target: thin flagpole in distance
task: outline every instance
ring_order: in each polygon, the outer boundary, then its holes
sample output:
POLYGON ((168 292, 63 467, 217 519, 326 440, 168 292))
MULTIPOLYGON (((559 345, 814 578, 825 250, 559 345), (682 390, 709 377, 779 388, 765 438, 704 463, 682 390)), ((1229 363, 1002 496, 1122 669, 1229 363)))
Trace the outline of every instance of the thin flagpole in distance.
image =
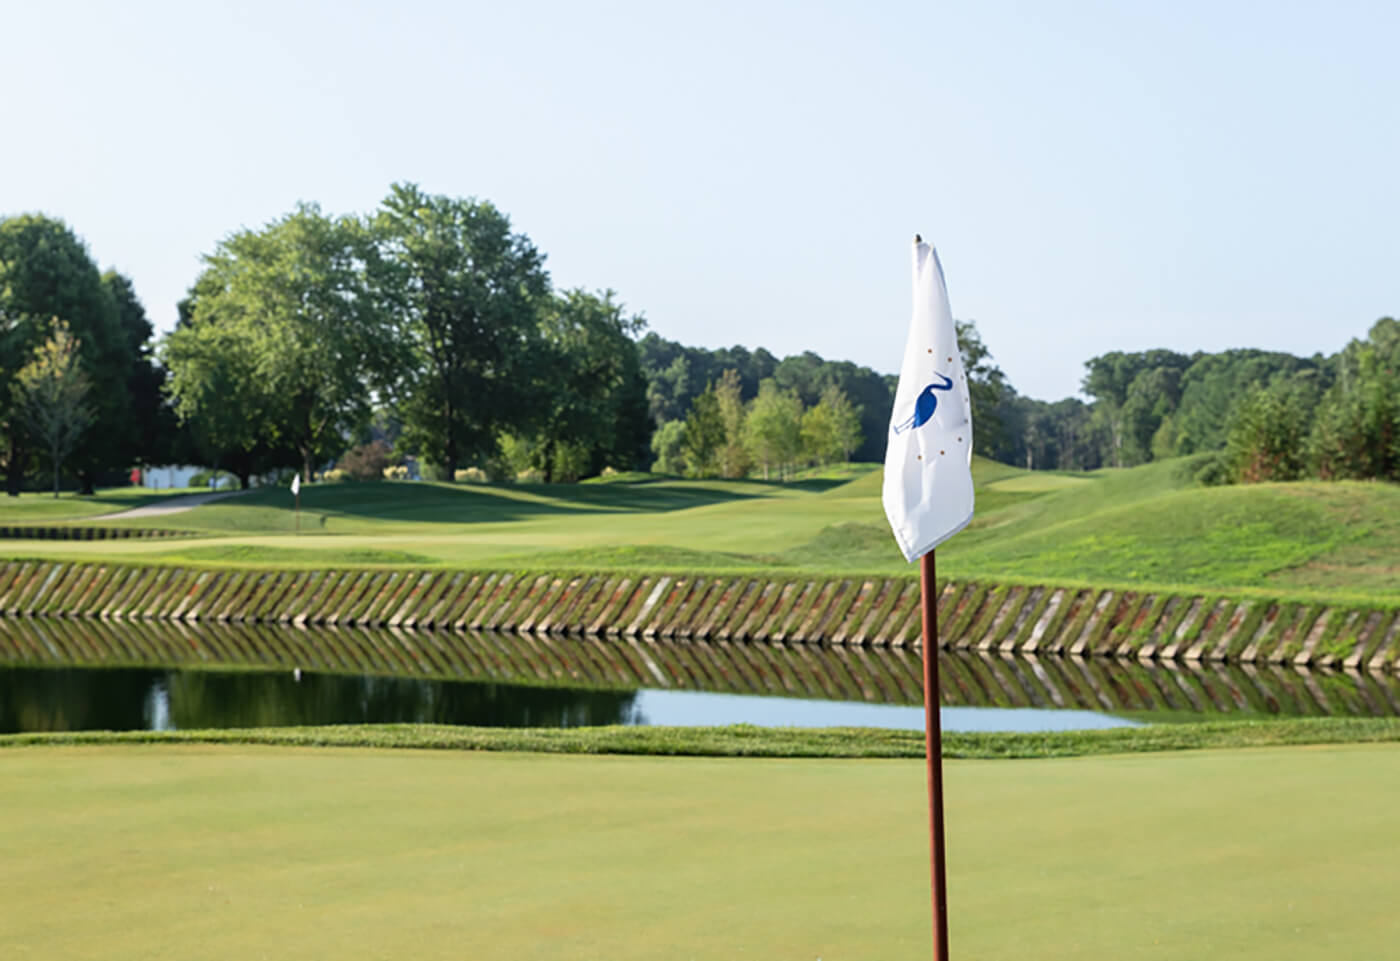
POLYGON ((935 552, 931 551, 921 557, 922 643, 924 702, 926 718, 926 761, 929 807, 930 856, 933 927, 933 961, 949 961, 946 891, 946 877, 939 699, 937 603, 935 552))

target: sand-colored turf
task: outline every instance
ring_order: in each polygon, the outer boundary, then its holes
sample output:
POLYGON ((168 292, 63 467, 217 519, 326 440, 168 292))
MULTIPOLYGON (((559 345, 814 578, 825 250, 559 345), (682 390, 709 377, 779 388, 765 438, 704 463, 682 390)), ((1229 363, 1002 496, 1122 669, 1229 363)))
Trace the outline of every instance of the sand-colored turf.
MULTIPOLYGON (((922 766, 916 761, 641 758, 161 745, 17 748, 0 759, 0 942, 7 958, 116 958, 897 959, 928 957, 922 766)), ((1400 823, 1392 808, 1400 783, 1400 746, 1358 745, 947 765, 953 950, 958 959, 1387 958, 1400 936, 1392 895, 1400 888, 1400 823)))

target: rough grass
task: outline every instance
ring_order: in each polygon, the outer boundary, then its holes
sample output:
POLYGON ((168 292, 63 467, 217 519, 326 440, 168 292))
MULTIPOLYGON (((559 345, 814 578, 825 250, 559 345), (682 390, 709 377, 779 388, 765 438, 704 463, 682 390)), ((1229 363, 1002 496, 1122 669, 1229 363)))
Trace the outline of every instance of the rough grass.
MULTIPOLYGON (((299 538, 288 492, 269 489, 156 519, 162 527, 208 536, 180 542, 0 542, 11 556, 144 558, 154 562, 326 566, 353 555, 368 563, 445 565, 464 568, 612 569, 708 571, 771 570, 842 575, 912 573, 890 538, 880 502, 881 471, 846 466, 784 484, 753 481, 694 481, 630 475, 605 483, 570 485, 459 485, 403 482, 312 486, 303 491, 299 538)), ((1308 482, 1220 488, 1193 487, 1187 460, 1079 475, 1032 473, 977 459, 978 514, 969 528, 938 551, 941 575, 1001 582, 1245 592, 1365 600, 1400 598, 1400 485, 1308 482)))
MULTIPOLYGON (((0 825, 0 941, 14 957, 130 959, 173 956, 209 959, 264 957, 552 959, 927 958, 929 935, 923 763, 871 760, 590 757, 192 745, 38 748, 6 753, 0 825)), ((951 948, 957 957, 1171 961, 1182 958, 1287 959, 1389 957, 1400 934, 1391 896, 1400 884, 1393 799, 1400 790, 1400 749, 1390 744, 985 763, 950 760, 945 767, 951 948)))

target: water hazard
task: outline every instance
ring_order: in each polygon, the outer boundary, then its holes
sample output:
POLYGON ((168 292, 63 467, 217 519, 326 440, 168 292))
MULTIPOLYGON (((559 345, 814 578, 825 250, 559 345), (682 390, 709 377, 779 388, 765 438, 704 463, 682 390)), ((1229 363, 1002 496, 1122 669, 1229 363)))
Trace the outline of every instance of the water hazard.
MULTIPOLYGON (((553 637, 472 633, 116 622, 75 619, 0 619, 0 731, 190 728, 405 722, 495 726, 571 726, 607 724, 729 724, 922 728, 921 664, 918 650, 797 644, 553 637)), ((1146 664, 1133 660, 946 652, 941 657, 943 721, 947 730, 1024 730, 1073 729, 1145 721, 1291 715, 1400 716, 1400 679, 1389 673, 1295 669, 1292 665, 1146 664)))

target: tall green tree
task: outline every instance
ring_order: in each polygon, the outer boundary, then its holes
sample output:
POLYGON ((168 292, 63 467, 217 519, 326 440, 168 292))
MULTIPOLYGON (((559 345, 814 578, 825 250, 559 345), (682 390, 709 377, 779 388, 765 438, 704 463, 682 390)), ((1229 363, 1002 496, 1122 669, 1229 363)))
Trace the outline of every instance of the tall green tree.
POLYGON ((714 384, 712 383, 693 401, 684 423, 684 445, 683 449, 687 475, 694 477, 711 477, 719 474, 719 456, 725 442, 724 422, 714 384))
POLYGON ((1004 374, 994 361, 990 349, 982 339, 974 321, 955 321, 955 328, 963 366, 967 379, 974 426, 974 446, 979 453, 997 450, 1003 443, 1006 430, 999 412, 1001 402, 1010 390, 1004 374))
POLYGON ((722 477, 737 478, 747 475, 749 467, 749 455, 745 445, 744 427, 746 416, 746 408, 743 397, 741 377, 736 368, 727 368, 713 388, 724 428, 725 439, 719 453, 719 468, 722 477))
POLYGON ((283 411, 282 399, 269 390, 260 377, 256 346, 239 324, 219 322, 209 311, 196 317, 197 282, 194 294, 180 305, 181 320, 160 346, 160 356, 170 375, 165 387, 182 428, 186 431, 198 460, 227 471, 238 478, 241 488, 248 489, 252 475, 296 461, 296 452, 282 441, 279 419, 283 411))
POLYGON ((41 215, 29 214, 0 220, 0 333, 4 349, 0 351, 0 420, 6 428, 5 459, 8 493, 17 496, 23 485, 23 473, 32 459, 32 443, 22 419, 12 410, 12 385, 19 370, 48 336, 52 317, 65 321, 79 344, 80 365, 91 386, 92 425, 80 440, 72 459, 84 490, 90 491, 100 468, 119 466, 129 453, 121 443, 129 407, 126 385, 132 358, 121 330, 117 307, 85 245, 63 221, 41 215))
POLYGON ((129 405, 123 444, 132 463, 144 466, 177 462, 178 458, 174 445, 178 427, 176 418, 164 392, 166 373, 156 362, 153 337, 154 330, 129 278, 113 269, 102 273, 102 282, 111 295, 116 306, 119 325, 131 361, 126 380, 126 391, 129 405))
POLYGON ((59 497, 60 479, 64 460, 70 455, 93 418, 88 401, 90 383, 81 366, 77 344, 66 322, 55 318, 49 338, 37 348, 31 361, 18 371, 14 388, 15 400, 19 412, 50 462, 52 470, 54 498, 59 497))
POLYGON ((627 315, 610 290, 597 294, 572 289, 554 298, 543 314, 544 344, 530 373, 533 399, 530 408, 535 443, 530 447, 532 465, 541 471, 545 481, 572 480, 597 472, 605 466, 636 468, 644 461, 650 433, 646 405, 646 390, 634 338, 646 326, 642 317, 627 315))
POLYGON ((1237 349, 1214 353, 1198 353, 1193 356, 1180 381, 1180 398, 1176 410, 1171 413, 1176 454, 1190 454, 1222 449, 1225 444, 1236 405, 1258 387, 1265 387, 1278 376, 1315 370, 1314 390, 1326 390, 1330 375, 1323 367, 1321 358, 1301 358, 1290 354, 1252 349, 1237 349))
POLYGON ((664 423, 653 434, 651 441, 651 449, 654 456, 653 470, 660 473, 675 474, 688 474, 686 455, 686 422, 682 420, 672 420, 664 423))
POLYGON ((1093 415, 1103 425, 1111 444, 1105 459, 1115 467, 1130 466, 1150 460, 1152 439, 1162 420, 1175 411, 1180 395, 1180 384, 1184 370, 1190 365, 1190 357, 1166 349, 1141 352, 1111 352, 1087 360, 1083 390, 1095 399, 1093 415))
MULTIPOLYGON (((383 390, 400 367, 397 342, 388 315, 369 287, 367 275, 374 252, 367 235, 353 218, 330 218, 315 205, 302 204, 293 212, 259 230, 240 231, 223 240, 205 259, 205 266, 191 294, 191 330, 218 329, 205 345, 243 341, 236 364, 228 369, 242 377, 236 366, 250 363, 260 430, 271 430, 273 446, 289 446, 297 452, 300 469, 308 481, 315 461, 336 455, 347 437, 357 433, 370 421, 376 389, 383 390)), ((187 412, 204 387, 177 373, 171 385, 179 408, 187 412)), ((177 349, 168 355, 173 374, 183 354, 177 349)))
MULTIPOLYGON (((1376 321, 1365 340, 1353 339, 1336 358, 1336 381, 1315 405, 1318 411, 1310 444, 1316 471, 1323 479, 1364 478, 1400 481, 1400 322, 1388 317, 1376 321)), ((1303 396, 1318 398, 1315 390, 1303 396)))
POLYGON ((394 184, 371 223, 379 254, 374 276, 381 300, 395 312, 412 357, 396 390, 408 435, 450 477, 462 463, 491 454, 498 432, 528 428, 532 409, 540 399, 532 394, 531 368, 544 346, 539 320, 550 289, 543 256, 525 235, 512 232, 509 218, 488 202, 426 194, 414 184, 394 184))
POLYGON ((1236 407, 1230 424, 1224 456, 1227 477, 1234 482, 1247 483, 1296 480, 1304 476, 1307 466, 1306 442, 1309 423, 1297 389, 1284 378, 1268 386, 1256 386, 1236 407))
POLYGON ((805 410, 801 423, 802 447, 806 459, 825 464, 837 460, 847 460, 862 441, 861 425, 858 412, 841 389, 833 384, 825 390, 817 404, 805 410))
POLYGON ((802 402, 795 392, 781 389, 772 378, 761 382, 758 395, 752 403, 745 424, 746 441, 751 455, 756 463, 762 466, 765 479, 769 479, 771 471, 777 470, 784 479, 787 471, 800 458, 802 447, 801 431, 803 408, 802 402))

